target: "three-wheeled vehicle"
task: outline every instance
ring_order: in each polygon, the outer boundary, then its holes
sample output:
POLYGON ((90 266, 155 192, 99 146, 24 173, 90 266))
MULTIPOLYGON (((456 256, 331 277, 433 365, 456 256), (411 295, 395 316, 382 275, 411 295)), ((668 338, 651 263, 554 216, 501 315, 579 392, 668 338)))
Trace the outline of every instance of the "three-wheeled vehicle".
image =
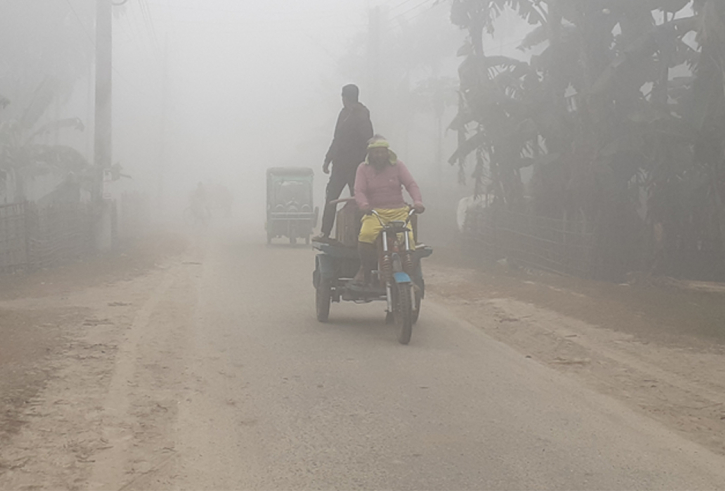
POLYGON ((267 218, 266 223, 267 241, 269 245, 275 237, 287 237, 292 245, 299 239, 304 239, 305 243, 309 244, 311 235, 317 223, 319 209, 313 206, 313 169, 301 167, 274 167, 267 169, 267 218))
POLYGON ((356 247, 336 241, 325 243, 313 242, 313 247, 321 252, 316 255, 313 277, 313 284, 316 290, 316 314, 319 322, 328 322, 331 303, 343 300, 358 303, 368 303, 374 301, 385 301, 387 304, 385 321, 389 324, 395 324, 398 328, 398 341, 402 344, 408 344, 412 334, 412 327, 417 321, 420 314, 421 302, 425 295, 425 284, 422 272, 421 259, 432 255, 432 248, 422 244, 415 244, 410 223, 415 211, 411 209, 406 221, 391 221, 386 224, 376 212, 372 212, 380 221, 383 228, 377 240, 378 258, 377 269, 373 271, 370 283, 364 286, 354 284, 353 278, 361 265, 356 247))

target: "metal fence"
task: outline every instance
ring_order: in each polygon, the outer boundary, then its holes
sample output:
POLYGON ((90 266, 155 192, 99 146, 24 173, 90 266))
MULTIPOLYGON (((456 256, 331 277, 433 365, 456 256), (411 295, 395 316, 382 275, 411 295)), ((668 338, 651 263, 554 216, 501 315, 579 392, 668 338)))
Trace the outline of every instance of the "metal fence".
POLYGON ((0 273, 11 273, 51 266, 76 259, 91 253, 94 246, 93 224, 94 218, 88 205, 77 203, 60 203, 38 209, 33 203, 26 203, 0 205, 0 273))
POLYGON ((29 250, 30 240, 28 234, 28 230, 27 221, 28 217, 27 212, 28 207, 26 203, 21 204, 0 205, 0 273, 12 273, 27 266, 29 262, 29 250))
POLYGON ((466 215, 464 236, 468 247, 474 254, 481 255, 486 259, 493 261, 505 258, 515 263, 551 272, 582 277, 591 277, 596 275, 595 240, 594 226, 589 222, 546 218, 492 207, 469 210, 466 215))

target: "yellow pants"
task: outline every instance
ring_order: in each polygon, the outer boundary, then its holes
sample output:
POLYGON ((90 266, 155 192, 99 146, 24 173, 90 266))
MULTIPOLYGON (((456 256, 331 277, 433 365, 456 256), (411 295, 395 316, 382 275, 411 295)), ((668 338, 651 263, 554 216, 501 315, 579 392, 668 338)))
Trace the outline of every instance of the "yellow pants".
MULTIPOLYGON (((363 243, 374 244, 383 227, 378 219, 374 214, 364 215, 360 223, 362 223, 358 241, 363 243)), ((395 220, 403 221, 407 220, 408 215, 410 208, 405 207, 397 209, 376 209, 375 211, 379 214, 382 221, 385 224, 395 220)), ((409 232, 409 236, 411 249, 415 249, 415 243, 412 232, 409 232)))

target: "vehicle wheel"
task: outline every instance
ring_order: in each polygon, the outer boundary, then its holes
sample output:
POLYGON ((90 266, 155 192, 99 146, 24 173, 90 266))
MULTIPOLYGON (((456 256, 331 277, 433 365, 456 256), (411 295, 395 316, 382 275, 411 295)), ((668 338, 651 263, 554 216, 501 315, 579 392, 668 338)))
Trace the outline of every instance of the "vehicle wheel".
POLYGON ((412 313, 412 324, 415 324, 418 320, 420 313, 421 306, 422 300, 422 295, 418 292, 414 292, 414 301, 412 313))
POLYGON ((330 280, 326 279, 320 279, 316 291, 316 314, 318 322, 327 322, 329 315, 332 296, 332 288, 330 280))
POLYGON ((398 340, 401 344, 408 345, 412 334, 412 327, 413 323, 412 316, 412 289, 410 284, 398 284, 396 287, 396 296, 394 304, 394 308, 395 320, 400 330, 398 340))

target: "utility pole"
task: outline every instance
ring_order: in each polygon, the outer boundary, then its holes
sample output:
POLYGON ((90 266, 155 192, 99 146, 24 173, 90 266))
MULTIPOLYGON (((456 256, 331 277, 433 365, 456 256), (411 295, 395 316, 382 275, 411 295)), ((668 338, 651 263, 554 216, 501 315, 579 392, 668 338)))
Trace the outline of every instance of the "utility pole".
POLYGON ((95 111, 94 134, 94 162, 96 181, 92 195, 93 206, 101 212, 97 222, 97 231, 96 235, 97 247, 102 250, 111 248, 113 237, 114 210, 111 204, 104 201, 104 179, 106 171, 110 169, 112 162, 112 55, 113 38, 112 13, 113 4, 112 0, 96 0, 95 79, 95 111))
POLYGON ((169 65, 168 34, 165 40, 163 59, 162 62, 162 83, 161 92, 162 101, 160 126, 159 130, 160 134, 159 139, 160 143, 158 169, 157 196, 157 217, 160 222, 164 212, 164 187, 166 160, 166 134, 169 100, 169 65))
POLYGON ((100 175, 111 166, 112 162, 112 6, 112 0, 96 0, 96 35, 95 58, 96 69, 95 74, 95 112, 94 163, 100 175))

